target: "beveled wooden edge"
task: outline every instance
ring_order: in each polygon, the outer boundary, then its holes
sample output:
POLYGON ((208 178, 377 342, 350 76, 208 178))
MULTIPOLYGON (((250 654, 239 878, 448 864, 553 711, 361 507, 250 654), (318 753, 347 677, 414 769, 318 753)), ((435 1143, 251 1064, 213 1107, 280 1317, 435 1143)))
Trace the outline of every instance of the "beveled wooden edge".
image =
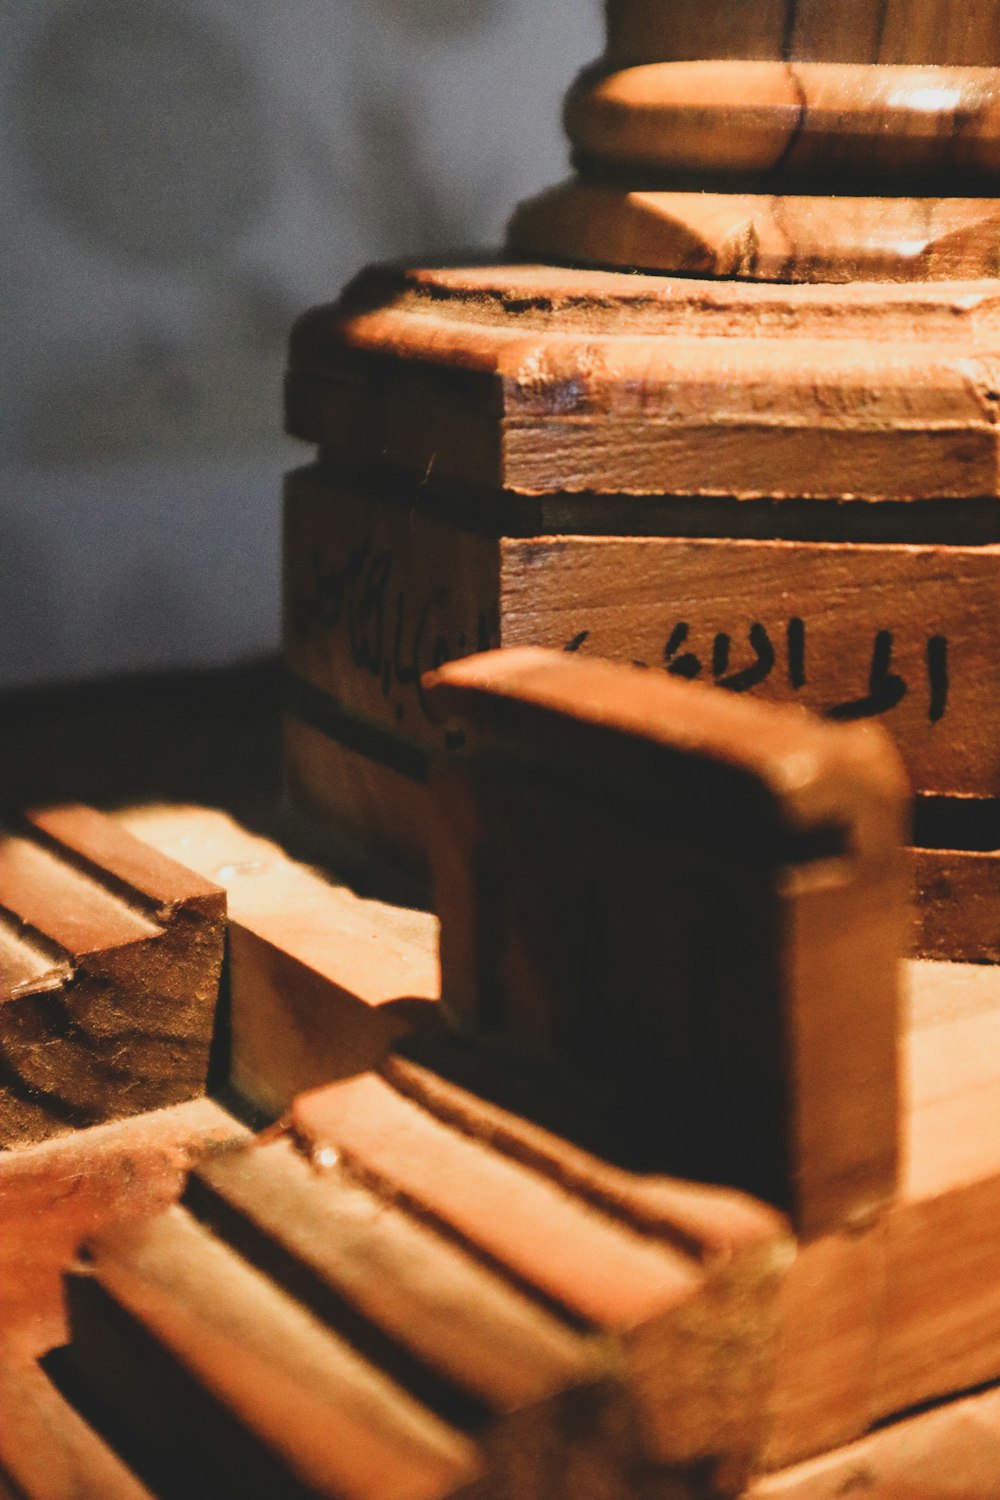
POLYGON ((735 769, 768 788, 787 827, 799 830, 850 821, 849 848, 857 857, 874 860, 897 857, 905 838, 910 793, 901 760, 888 734, 875 725, 832 725, 796 710, 751 701, 639 669, 528 646, 463 658, 425 676, 425 690, 434 709, 444 717, 459 719, 479 735, 495 736, 563 757, 614 758, 618 771, 627 765, 630 747, 659 748, 672 776, 683 778, 686 766, 707 762, 735 769))
POLYGON ((825 171, 854 172, 868 180, 880 170, 888 191, 897 193, 900 174, 948 173, 951 179, 973 180, 985 187, 1000 173, 1000 71, 990 68, 867 66, 836 63, 719 60, 650 64, 600 76, 585 74, 568 96, 565 118, 570 141, 591 161, 630 168, 711 174, 766 173, 780 183, 805 166, 817 188, 825 171))
POLYGON ((987 277, 947 283, 752 283, 615 270, 576 269, 571 266, 514 260, 474 266, 373 266, 357 276, 336 303, 315 307, 298 319, 291 332, 287 365, 291 371, 318 376, 340 372, 345 354, 367 352, 447 363, 459 349, 462 370, 472 369, 475 346, 485 340, 491 356, 482 363, 487 370, 520 335, 580 336, 649 341, 669 337, 783 339, 786 334, 829 340, 854 339, 882 342, 916 334, 929 345, 1000 345, 1000 283, 987 277), (447 329, 456 343, 446 343, 447 329))
POLYGON ((1000 205, 993 199, 770 196, 759 194, 635 191, 570 181, 522 205, 512 219, 507 238, 512 252, 605 267, 782 282, 893 282, 972 279, 996 276, 1000 267, 1000 205))

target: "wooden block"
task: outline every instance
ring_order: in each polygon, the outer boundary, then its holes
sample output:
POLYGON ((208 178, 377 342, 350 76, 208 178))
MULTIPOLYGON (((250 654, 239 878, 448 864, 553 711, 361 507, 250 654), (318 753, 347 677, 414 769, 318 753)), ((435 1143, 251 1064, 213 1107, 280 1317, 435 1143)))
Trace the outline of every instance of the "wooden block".
POLYGON ((452 663, 426 682, 432 706, 473 733, 478 752, 439 769, 432 853, 442 936, 442 1003, 460 1030, 591 1097, 603 1146, 651 1169, 745 1188, 789 1210, 806 1237, 877 1213, 893 1190, 896 1158, 896 1044, 900 950, 906 929, 905 782, 888 738, 869 727, 834 726, 650 674, 523 648, 452 663))
POLYGON ((715 0, 675 0, 667 6, 662 0, 616 0, 608 7, 609 55, 618 65, 679 59, 730 58, 813 59, 848 63, 1000 65, 996 0, 971 5, 965 0, 937 0, 915 7, 911 0, 889 0, 875 8, 866 0, 842 0, 834 7, 822 0, 715 0))
POLYGON ((699 176, 702 184, 765 175, 771 192, 795 181, 815 193, 821 182, 842 184, 850 172, 852 194, 876 184, 898 193, 901 182, 913 183, 924 196, 947 172, 949 192, 975 181, 982 191, 996 181, 1000 160, 1000 120, 996 108, 998 73, 985 68, 879 67, 824 63, 706 61, 654 64, 582 79, 569 96, 565 121, 571 141, 588 169, 614 168, 628 187, 653 187, 656 173, 699 176), (956 136, 950 128, 957 109, 963 113, 963 130, 956 136))
POLYGON ((225 890, 229 905, 230 1032, 230 1080, 237 1091, 266 1113, 279 1115, 297 1091, 377 1065, 397 1037, 427 1021, 439 994, 438 923, 431 914, 366 899, 288 857, 277 845, 248 832, 221 812, 196 807, 142 807, 118 816, 124 827, 156 849, 189 865, 225 890))
POLYGON ((926 793, 995 796, 1000 788, 1000 722, 989 690, 995 623, 1000 607, 1000 547, 652 536, 485 535, 436 515, 411 510, 357 481, 320 467, 289 476, 286 504, 286 765, 291 793, 306 815, 416 873, 424 866, 429 810, 426 781, 432 757, 449 747, 451 730, 432 719, 419 674, 443 660, 462 657, 482 644, 533 644, 650 667, 813 709, 830 717, 880 718, 895 736, 916 789, 926 793), (350 559, 365 554, 370 570, 351 569, 350 559))
POLYGON ((992 199, 784 196, 733 193, 638 191, 573 182, 549 191, 521 206, 513 218, 508 235, 511 250, 531 258, 586 261, 608 269, 631 268, 685 275, 799 282, 973 280, 995 274, 1000 209, 992 199))
POLYGON ((346 1174, 438 1230, 542 1306, 598 1335, 627 1381, 650 1462, 684 1486, 704 1484, 706 1493, 733 1494, 760 1443, 774 1292, 789 1252, 777 1215, 740 1197, 617 1172, 545 1132, 403 1062, 391 1064, 391 1083, 369 1076, 301 1096, 293 1106, 292 1129, 317 1163, 337 1161, 346 1174))
POLYGON ((185 1201, 190 1210, 274 1281, 351 1341, 354 1348, 440 1415, 475 1435, 503 1492, 523 1500, 574 1500, 578 1496, 629 1494, 642 1465, 621 1389, 600 1346, 431 1227, 340 1171, 322 1166, 322 1150, 311 1164, 287 1139, 213 1156, 190 1178, 185 1201))
POLYGON ((149 1491, 55 1389, 36 1364, 0 1363, 0 1495, 15 1500, 153 1500, 149 1491))
POLYGON ((1000 973, 990 966, 916 962, 910 965, 910 1018, 902 1034, 902 1176, 899 1194, 883 1220, 861 1235, 824 1237, 802 1248, 783 1287, 772 1427, 765 1466, 780 1468, 856 1438, 876 1422, 919 1405, 1000 1377, 1000 1305, 995 1270, 1000 1247, 1000 1144, 995 1127, 1000 1101, 1000 973))
MULTIPOLYGON (((995 357, 996 285, 809 285, 745 284, 518 265, 450 270, 381 270, 360 278, 338 304, 306 314, 292 333, 285 417, 290 432, 352 463, 409 475, 411 506, 439 483, 473 484, 508 495, 558 495, 587 496, 644 495, 934 500, 998 494, 995 357)), ((455 498, 474 519, 482 498, 460 489, 455 498)), ((561 531, 589 529, 566 518, 561 531)))
POLYGON ((864 1495, 866 1500, 980 1500, 1000 1492, 1000 1392, 995 1389, 953 1400, 933 1410, 897 1422, 836 1451, 783 1472, 757 1479, 746 1491, 742 1500, 842 1500, 853 1493, 864 1495))
POLYGON ((21 830, 0 839, 0 1144, 12 1145, 191 1098, 205 1090, 223 950, 226 897, 220 889, 150 850, 98 812, 75 806, 30 813, 21 830))
POLYGON ((438 1496, 479 1498, 496 1492, 482 1481, 473 1445, 421 1408, 286 1295, 277 1290, 177 1207, 151 1220, 110 1231, 90 1244, 90 1267, 70 1275, 67 1286, 75 1363, 154 1451, 194 1461, 214 1493, 231 1497, 322 1496, 378 1500, 437 1500, 438 1496))

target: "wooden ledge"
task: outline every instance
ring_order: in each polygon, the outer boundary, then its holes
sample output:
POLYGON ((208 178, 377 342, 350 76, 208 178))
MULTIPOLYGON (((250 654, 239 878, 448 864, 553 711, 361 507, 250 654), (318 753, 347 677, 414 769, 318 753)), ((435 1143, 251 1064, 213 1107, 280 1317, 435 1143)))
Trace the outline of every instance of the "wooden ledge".
POLYGON ((567 100, 566 123, 571 141, 588 162, 643 172, 766 175, 777 186, 806 172, 816 192, 826 173, 878 178, 891 193, 898 193, 900 179, 947 173, 949 194, 963 181, 985 189, 1000 180, 1000 72, 989 68, 924 68, 814 63, 704 61, 654 64, 581 81, 567 100))
POLYGON ((733 193, 636 192, 571 182, 521 206, 510 225, 509 243, 516 253, 610 267, 755 280, 815 282, 958 280, 996 275, 1000 206, 992 199, 771 196, 733 193))

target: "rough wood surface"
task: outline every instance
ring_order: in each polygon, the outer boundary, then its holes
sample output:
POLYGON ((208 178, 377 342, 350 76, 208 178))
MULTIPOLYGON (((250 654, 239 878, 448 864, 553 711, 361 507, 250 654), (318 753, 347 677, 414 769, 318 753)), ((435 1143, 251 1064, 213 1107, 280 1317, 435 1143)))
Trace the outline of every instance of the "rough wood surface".
POLYGON ((766 176, 773 192, 792 180, 811 181, 813 193, 824 179, 838 178, 851 193, 877 180, 896 193, 901 182, 947 173, 950 192, 973 179, 982 191, 996 184, 1000 167, 1000 74, 989 68, 894 68, 822 63, 719 61, 656 64, 583 80, 569 96, 565 118, 570 139, 589 165, 646 173, 700 174, 706 183, 721 175, 766 176))
POLYGON ((153 1219, 109 1230, 89 1243, 88 1263, 67 1279, 73 1363, 165 1463, 193 1462, 221 1495, 234 1497, 329 1496, 331 1500, 437 1500, 441 1497, 485 1497, 472 1444, 414 1403, 400 1388, 374 1370, 346 1344, 178 1208, 169 1208, 153 1219))
POLYGON ((121 824, 155 849, 186 864, 225 890, 229 905, 230 1081, 237 1091, 267 1113, 279 1115, 295 1092, 378 1064, 393 1040, 424 1019, 439 993, 436 919, 429 914, 359 897, 352 890, 289 858, 279 846, 246 830, 222 813, 205 808, 150 806, 119 814, 121 824))
POLYGON ((146 847, 104 815, 76 805, 28 814, 20 830, 0 837, 0 1145, 20 1143, 189 1098, 205 1090, 222 961, 226 899, 222 890, 146 847))
POLYGON ((608 9, 610 58, 619 65, 676 59, 749 58, 840 61, 854 63, 1000 65, 1000 30, 996 0, 930 0, 915 6, 912 0, 888 0, 876 6, 867 0, 777 0, 621 0, 613 0, 608 9))
MULTIPOLYGON (((756 285, 528 266, 374 272, 362 277, 337 305, 307 314, 292 335, 286 410, 288 431, 356 463, 401 469, 412 476, 412 498, 434 480, 471 483, 491 490, 577 495, 582 512, 594 494, 847 498, 908 501, 998 495, 996 392, 999 302, 996 284, 804 286, 756 285)), ((472 493, 465 498, 473 517, 481 497, 472 493)), ((574 531, 571 511, 562 530, 574 531)))
POLYGON ((439 770, 431 848, 442 933, 442 1001, 458 1028, 544 1072, 575 1078, 608 1136, 603 1145, 655 1170, 743 1187, 788 1209, 807 1237, 875 1214, 893 1191, 897 1125, 896 1069, 899 963, 906 928, 905 781, 889 738, 867 727, 834 726, 647 673, 525 648, 455 662, 427 679, 431 707, 473 733, 476 752, 439 770))
POLYGON ((1000 850, 918 849, 914 851, 916 889, 918 896, 915 948, 921 957, 975 963, 1000 964, 1000 850))
POLYGON ((638 1410, 649 1462, 685 1469, 714 1493, 710 1473, 721 1493, 733 1493, 761 1438, 759 1423, 767 1377, 773 1291, 788 1254, 778 1219, 767 1210, 725 1193, 703 1195, 659 1180, 639 1181, 632 1194, 628 1174, 608 1173, 609 1189, 601 1196, 602 1164, 570 1150, 543 1132, 528 1130, 532 1154, 518 1148, 519 1123, 508 1115, 508 1129, 497 1129, 498 1111, 442 1083, 422 1089, 410 1069, 405 1093, 371 1076, 303 1095, 294 1104, 291 1128, 316 1161, 337 1161, 347 1174, 441 1231, 539 1303, 601 1336, 625 1375, 638 1410), (439 1111, 442 1092, 451 1103, 439 1111))
POLYGON ((524 203, 512 219, 508 239, 514 253, 544 259, 588 262, 598 267, 782 282, 913 282, 970 280, 997 275, 1000 205, 993 199, 784 196, 736 193, 639 191, 573 182, 524 203))

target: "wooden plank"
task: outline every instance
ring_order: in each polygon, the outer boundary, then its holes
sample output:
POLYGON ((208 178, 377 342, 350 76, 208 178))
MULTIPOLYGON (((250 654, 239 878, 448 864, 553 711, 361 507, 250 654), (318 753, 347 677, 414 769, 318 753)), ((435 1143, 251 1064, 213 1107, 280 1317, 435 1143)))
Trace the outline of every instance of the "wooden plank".
POLYGON ((242 1125, 209 1099, 199 1099, 128 1119, 79 1131, 42 1144, 0 1154, 0 1359, 27 1366, 67 1337, 60 1276, 83 1238, 112 1220, 147 1215, 175 1199, 182 1190, 184 1175, 200 1150, 247 1135, 242 1125))
POLYGON ((503 1491, 524 1500, 572 1500, 581 1495, 632 1493, 627 1479, 638 1467, 621 1390, 599 1346, 445 1237, 339 1171, 314 1165, 286 1139, 218 1155, 201 1165, 188 1184, 185 1202, 192 1212, 331 1327, 348 1335, 354 1348, 435 1411, 474 1433, 503 1491))
POLYGON ((666 676, 524 648, 454 662, 427 680, 432 706, 473 734, 477 753, 439 768, 431 846, 442 931, 442 1000, 458 1028, 552 1078, 574 1077, 605 1134, 602 1145, 654 1170, 742 1187, 787 1209, 806 1237, 875 1215, 893 1191, 896 1145, 896 1045, 899 957, 905 934, 904 781, 889 738, 675 683, 666 676))
POLYGON ((225 893, 154 853, 101 815, 87 808, 67 807, 28 815, 20 831, 0 837, 0 1141, 8 1146, 191 1098, 205 1090, 221 970, 225 913, 225 893))
POLYGON ((150 1446, 167 1458, 186 1456, 224 1496, 350 1496, 355 1500, 437 1500, 441 1497, 481 1497, 496 1492, 480 1482, 474 1446, 418 1406, 294 1302, 205 1231, 181 1209, 171 1208, 150 1221, 111 1230, 90 1243, 90 1269, 73 1273, 67 1280, 74 1362, 150 1446))
POLYGON ((438 1228, 544 1306, 555 1307, 600 1335, 616 1352, 636 1405, 650 1463, 672 1465, 673 1483, 715 1484, 733 1493, 760 1441, 761 1385, 766 1376, 773 1292, 789 1251, 776 1215, 730 1194, 699 1194, 679 1185, 617 1173, 550 1136, 438 1079, 428 1087, 426 1072, 394 1064, 392 1077, 406 1084, 406 1095, 373 1076, 331 1086, 296 1099, 291 1122, 297 1137, 318 1162, 338 1160, 346 1173, 438 1228))
POLYGON ((996 0, 933 0, 915 7, 912 0, 889 0, 877 7, 864 0, 840 0, 833 7, 825 0, 709 0, 703 4, 685 0, 666 6, 659 0, 613 0, 608 9, 609 58, 619 66, 676 59, 727 58, 801 58, 856 63, 954 63, 996 66, 1000 60, 996 0))
POLYGON ((352 890, 289 858, 279 846, 251 833, 220 812, 200 807, 140 807, 118 816, 123 826, 154 848, 185 863, 225 889, 229 905, 230 1011, 230 1083, 266 1114, 278 1115, 301 1089, 378 1065, 394 1039, 425 1021, 439 994, 438 923, 431 914, 357 896, 352 890))
POLYGON ((501 626, 504 644, 529 642, 630 662, 634 660, 785 703, 798 703, 835 718, 878 718, 892 732, 917 791, 993 797, 1000 791, 1000 727, 989 686, 993 674, 995 622, 1000 615, 1000 549, 710 540, 560 538, 505 541, 501 626))

